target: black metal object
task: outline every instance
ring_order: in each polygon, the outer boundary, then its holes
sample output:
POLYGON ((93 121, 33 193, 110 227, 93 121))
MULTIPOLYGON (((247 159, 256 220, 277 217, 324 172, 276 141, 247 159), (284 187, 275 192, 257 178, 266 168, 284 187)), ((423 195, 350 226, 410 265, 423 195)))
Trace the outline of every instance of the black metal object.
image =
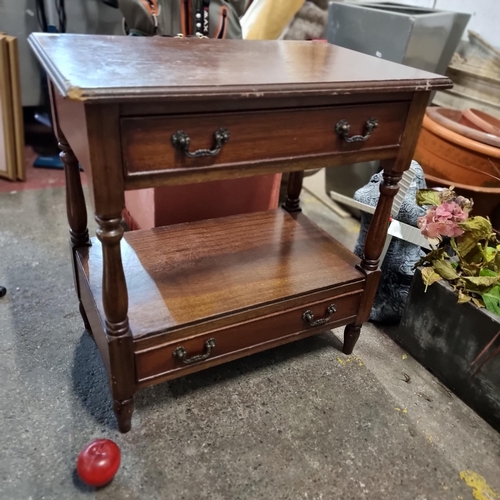
POLYGON ((310 326, 317 326, 325 324, 331 319, 331 315, 337 311, 335 304, 330 304, 327 309, 327 316, 319 319, 315 319, 314 315, 311 310, 307 310, 303 313, 302 318, 304 321, 310 324, 310 326))
POLYGON ((365 126, 365 130, 364 135, 357 135, 349 136, 350 129, 350 125, 347 120, 343 119, 338 122, 335 127, 335 131, 348 143, 357 142, 362 142, 367 140, 370 136, 374 129, 378 127, 378 119, 371 117, 366 121, 365 126))
POLYGON ((209 338, 205 343, 205 353, 200 355, 196 355, 189 358, 187 358, 187 350, 181 346, 176 348, 173 352, 173 356, 181 360, 185 364, 192 364, 207 359, 211 354, 216 345, 216 338, 209 338))
POLYGON ((201 149, 191 152, 189 151, 190 141, 190 137, 184 131, 180 130, 173 134, 171 139, 173 146, 183 151, 186 156, 190 158, 194 158, 216 156, 221 150, 224 144, 229 141, 230 137, 229 131, 224 128, 219 128, 214 133, 215 144, 213 149, 201 149))

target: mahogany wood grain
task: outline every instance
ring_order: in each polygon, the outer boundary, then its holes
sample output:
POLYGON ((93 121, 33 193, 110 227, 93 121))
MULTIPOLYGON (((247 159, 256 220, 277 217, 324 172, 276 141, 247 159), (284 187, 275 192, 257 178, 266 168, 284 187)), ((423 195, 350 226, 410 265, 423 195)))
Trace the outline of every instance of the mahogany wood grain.
POLYGON ((417 142, 420 128, 430 96, 429 92, 415 93, 408 113, 401 148, 397 158, 381 162, 383 169, 383 181, 380 185, 380 197, 367 234, 364 251, 364 255, 360 266, 366 273, 366 284, 360 308, 355 322, 347 326, 344 333, 344 353, 349 354, 351 353, 359 337, 362 324, 369 319, 371 307, 375 297, 380 277, 379 263, 390 221, 390 215, 393 201, 399 189, 399 185, 403 172, 409 168, 417 142))
POLYGON ((420 131, 425 114, 425 111, 428 105, 431 93, 432 92, 427 91, 416 92, 412 100, 406 119, 405 129, 403 133, 402 142, 405 145, 400 150, 397 158, 395 167, 397 171, 402 172, 408 169, 414 154, 420 131))
POLYGON ((359 338, 361 329, 361 325, 357 325, 351 323, 346 326, 344 333, 344 341, 343 350, 344 354, 349 355, 352 353, 355 346, 359 338))
POLYGON ((61 150, 60 157, 64 166, 66 185, 66 200, 67 216, 70 228, 70 243, 73 248, 90 245, 89 235, 87 227, 87 213, 80 175, 79 166, 79 162, 71 149, 64 136, 60 136, 58 145, 61 150))
MULTIPOLYGON (((217 330, 235 324, 251 320, 257 317, 271 314, 277 311, 283 311, 287 308, 299 307, 309 303, 314 303, 329 299, 330 297, 363 291, 366 281, 362 278, 358 281, 339 285, 319 291, 293 297, 283 301, 259 305, 222 316, 212 317, 197 323, 181 325, 174 329, 141 337, 134 337, 134 350, 145 350, 175 340, 181 340, 187 337, 201 334, 209 330, 217 330)), ((103 314, 102 307, 98 307, 92 296, 92 292, 84 266, 86 255, 85 248, 77 252, 78 271, 80 286, 82 290, 82 301, 86 310, 91 312, 89 320, 93 328, 92 316, 94 315, 101 320, 101 336, 106 337, 104 329, 105 320, 103 314)), ((95 339, 99 337, 93 329, 95 339)))
POLYGON ((66 186, 66 209, 68 222, 70 229, 70 243, 75 290, 79 301, 79 309, 85 328, 92 334, 91 328, 88 320, 86 312, 82 304, 76 268, 76 257, 74 253, 76 248, 90 245, 90 241, 87 226, 87 214, 80 174, 78 161, 68 143, 59 123, 59 115, 55 106, 53 85, 49 85, 49 93, 51 97, 51 107, 53 119, 53 126, 55 134, 58 140, 58 145, 61 150, 60 157, 64 166, 66 186))
POLYGON ((351 104, 361 104, 366 103, 377 104, 385 102, 410 102, 413 97, 413 92, 403 92, 393 93, 381 92, 379 93, 357 94, 335 94, 315 96, 300 95, 296 96, 282 95, 278 97, 265 97, 257 101, 253 99, 244 100, 222 99, 203 101, 189 99, 185 100, 181 99, 167 102, 158 101, 154 102, 126 102, 120 105, 120 116, 125 117, 139 117, 177 114, 178 115, 194 114, 202 112, 211 113, 215 112, 269 110, 327 107, 335 105, 345 106, 351 104))
POLYGON ((360 266, 367 271, 373 271, 377 269, 385 241, 379 234, 386 234, 390 222, 389 218, 393 200, 399 189, 399 185, 403 172, 409 168, 414 152, 425 110, 430 96, 429 92, 416 93, 410 108, 410 112, 406 118, 407 123, 403 135, 403 146, 394 160, 387 160, 381 164, 384 170, 383 181, 380 185, 380 198, 367 235, 364 252, 364 258, 360 266))
POLYGON ((290 213, 301 212, 300 203, 300 195, 302 188, 304 173, 303 171, 298 171, 294 172, 291 172, 288 179, 287 188, 287 196, 284 204, 282 208, 290 213))
POLYGON ((121 225, 121 214, 124 207, 124 196, 123 177, 121 173, 121 146, 118 122, 118 105, 103 105, 86 108, 86 121, 87 125, 91 168, 93 173, 93 189, 95 208, 95 219, 98 224, 97 234, 102 252, 102 268, 99 278, 102 290, 97 302, 102 307, 107 339, 111 375, 110 379, 114 410, 121 433, 130 430, 133 407, 133 396, 135 389, 133 342, 128 319, 128 295, 123 266, 120 245, 124 231, 121 225))
POLYGON ((329 44, 297 41, 261 41, 178 39, 161 37, 141 37, 70 35, 58 35, 34 33, 29 36, 29 43, 61 95, 90 102, 101 101, 125 102, 131 100, 152 99, 177 100, 187 96, 201 100, 227 97, 240 100, 259 99, 268 96, 323 95, 431 90, 450 87, 450 79, 329 44))
POLYGON ((209 180, 219 180, 277 173, 299 171, 314 168, 327 168, 366 161, 390 159, 396 157, 399 151, 399 146, 379 148, 365 149, 334 154, 319 154, 298 156, 281 159, 261 160, 244 164, 236 164, 223 166, 205 167, 195 169, 191 168, 139 173, 125 177, 125 189, 129 190, 168 185, 180 185, 188 183, 197 183, 209 180))
POLYGON ((201 335, 194 336, 168 342, 146 350, 136 351, 136 366, 138 383, 168 374, 177 372, 179 377, 189 366, 173 356, 174 350, 181 346, 187 350, 188 357, 203 354, 206 341, 211 338, 215 339, 216 343, 211 354, 206 360, 196 364, 200 370, 205 368, 207 363, 212 365, 213 361, 232 353, 245 350, 272 341, 292 335, 299 335, 306 331, 318 333, 330 329, 336 324, 344 324, 351 318, 355 317, 360 302, 361 290, 349 294, 333 296, 313 304, 308 303, 295 308, 289 308, 269 315, 259 316, 248 321, 216 330, 210 330, 201 335), (312 326, 305 321, 302 316, 306 310, 311 310, 317 319, 330 317, 329 321, 319 326, 312 326), (327 308, 334 303, 337 312, 328 315, 327 308))
POLYGON ((344 351, 350 353, 369 314, 380 276, 378 264, 398 179, 410 163, 429 92, 451 87, 449 79, 327 44, 281 41, 180 40, 161 37, 126 37, 31 34, 28 40, 51 81, 52 112, 67 174, 68 211, 74 255, 75 284, 85 324, 90 327, 109 375, 114 410, 122 433, 130 429, 134 393, 139 388, 317 333, 325 328, 346 324, 344 351), (298 212, 289 214, 282 210, 124 234, 119 221, 124 205, 124 190, 247 176, 284 171, 291 172, 286 209, 299 210, 302 170, 378 159, 384 161, 384 178, 379 205, 373 217, 362 262, 298 212), (216 128, 227 127, 232 135, 219 154, 209 159, 190 159, 172 147, 171 135, 181 128, 191 137, 191 149, 211 147, 216 128), (86 223, 77 157, 89 177, 99 239, 87 248, 86 223), (362 134, 365 121, 373 115, 380 123, 366 142, 346 143, 334 132, 337 120, 348 119, 352 134, 362 134), (173 349, 182 345, 191 353, 200 354, 209 335, 219 338, 212 357, 185 367, 172 358, 173 349), (307 327, 301 317, 306 306, 319 316, 334 299, 339 311, 324 325, 307 327))
MULTIPOLYGON (((121 245, 129 298, 128 314, 133 338, 140 338, 255 307, 273 303, 280 309, 283 300, 353 282, 358 283, 357 289, 361 289, 364 276, 355 267, 359 259, 301 214, 294 217, 279 209, 271 211, 241 215, 126 233, 121 245)), ((101 279, 103 264, 101 245, 97 242, 90 248, 79 252, 83 268, 98 307, 103 293, 101 279)))
POLYGON ((79 250, 76 251, 77 261, 77 268, 78 284, 81 296, 81 303, 85 311, 90 327, 92 333, 92 337, 96 344, 109 378, 111 377, 111 369, 109 357, 108 340, 105 328, 105 318, 100 314, 93 296, 89 287, 85 276, 81 268, 81 263, 79 258, 79 250))
POLYGON ((58 128, 65 137, 75 155, 86 174, 88 184, 89 202, 94 206, 92 169, 91 168, 89 145, 88 131, 85 106, 83 102, 63 98, 51 83, 49 87, 52 91, 50 95, 53 109, 53 116, 57 115, 57 120, 58 128))
MULTIPOLYGON (((228 354, 203 362, 203 369, 206 369, 247 356, 290 343, 324 332, 325 328, 319 327, 315 327, 296 333, 290 333, 277 338, 270 338, 262 343, 228 353, 228 354)), ((201 368, 197 363, 186 367, 181 370, 175 370, 162 375, 143 380, 137 384, 138 389, 146 387, 198 372, 201 368)), ((335 328, 343 326, 347 322, 351 322, 355 318, 354 316, 340 321, 330 323, 328 328, 335 328)))
POLYGON ((301 155, 305 156, 354 152, 364 149, 399 146, 409 104, 404 102, 327 108, 295 109, 266 111, 164 116, 154 117, 125 118, 120 121, 123 141, 124 168, 130 178, 139 173, 182 170, 239 164, 243 165, 262 160, 292 158, 301 155), (230 138, 217 155, 210 157, 190 158, 172 145, 171 138, 178 131, 184 131, 190 138, 190 151, 214 148, 214 133, 220 128, 225 128, 230 134, 230 138), (335 131, 335 124, 344 118, 351 124, 351 134, 364 134, 366 120, 375 116, 379 124, 367 141, 348 143, 335 131))

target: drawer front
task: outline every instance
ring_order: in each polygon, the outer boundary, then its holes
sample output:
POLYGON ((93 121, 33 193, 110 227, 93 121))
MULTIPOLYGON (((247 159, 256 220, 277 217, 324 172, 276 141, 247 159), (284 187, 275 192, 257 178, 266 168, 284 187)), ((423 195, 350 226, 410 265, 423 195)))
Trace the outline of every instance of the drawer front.
POLYGON ((135 353, 136 373, 138 383, 144 383, 165 377, 172 378, 203 369, 232 359, 240 357, 306 336, 310 334, 322 332, 334 326, 339 326, 351 320, 356 316, 362 292, 359 291, 272 314, 246 322, 178 340, 161 344, 135 353))
POLYGON ((198 168, 252 163, 256 162, 352 152, 375 148, 399 146, 409 106, 406 102, 393 103, 361 105, 340 107, 209 114, 125 118, 121 119, 123 156, 126 175, 160 171, 164 172, 198 168), (336 130, 337 124, 343 121, 349 125, 348 139, 354 135, 369 135, 365 140, 349 142, 336 130), (189 138, 189 149, 182 149, 182 138, 189 138), (375 118, 377 126, 370 131, 370 118, 375 118), (175 136, 177 147, 171 140, 175 136))

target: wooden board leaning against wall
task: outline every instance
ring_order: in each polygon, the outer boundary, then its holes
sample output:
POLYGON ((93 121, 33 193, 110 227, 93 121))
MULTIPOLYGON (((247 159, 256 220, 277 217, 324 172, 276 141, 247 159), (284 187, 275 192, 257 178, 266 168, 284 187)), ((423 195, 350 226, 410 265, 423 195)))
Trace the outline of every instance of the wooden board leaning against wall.
POLYGON ((19 60, 17 38, 0 33, 0 40, 0 165, 0 177, 6 178, 10 180, 25 180, 24 155, 24 136, 23 115, 20 88, 19 60))

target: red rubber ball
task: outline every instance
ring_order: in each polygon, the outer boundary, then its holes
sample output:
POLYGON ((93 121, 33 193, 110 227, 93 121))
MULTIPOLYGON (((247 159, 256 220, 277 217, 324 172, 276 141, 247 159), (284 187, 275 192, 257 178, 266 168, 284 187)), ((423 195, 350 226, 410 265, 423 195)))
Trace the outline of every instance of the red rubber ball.
POLYGON ((120 449, 116 443, 108 439, 98 439, 91 442, 82 449, 78 456, 76 466, 78 474, 82 481, 89 486, 98 487, 103 486, 110 482, 116 474, 120 466, 121 456, 120 449))

